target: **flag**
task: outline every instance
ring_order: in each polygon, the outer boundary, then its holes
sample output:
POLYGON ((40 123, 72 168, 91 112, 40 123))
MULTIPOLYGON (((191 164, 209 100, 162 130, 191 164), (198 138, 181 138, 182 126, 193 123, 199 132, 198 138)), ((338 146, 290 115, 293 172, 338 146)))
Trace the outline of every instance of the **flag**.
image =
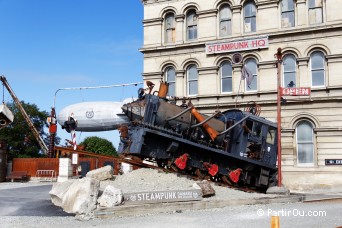
POLYGON ((241 76, 241 80, 243 80, 247 79, 247 85, 250 89, 250 87, 249 87, 252 82, 254 78, 254 76, 252 72, 246 67, 246 66, 245 64, 242 68, 241 76))

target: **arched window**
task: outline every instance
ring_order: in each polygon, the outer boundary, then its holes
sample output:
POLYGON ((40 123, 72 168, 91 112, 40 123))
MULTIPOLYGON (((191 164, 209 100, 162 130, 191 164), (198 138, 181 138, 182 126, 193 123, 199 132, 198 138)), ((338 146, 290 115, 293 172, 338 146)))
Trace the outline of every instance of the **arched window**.
POLYGON ((289 88, 294 87, 296 87, 296 59, 294 55, 290 54, 286 55, 285 55, 283 59, 283 87, 289 88))
POLYGON ((282 24, 282 28, 294 27, 295 23, 295 21, 294 0, 282 0, 281 2, 281 6, 282 24))
POLYGON ((222 63, 220 68, 221 82, 221 92, 223 93, 228 92, 232 92, 232 66, 230 62, 226 61, 222 63))
POLYGON ((297 152, 297 164, 300 165, 314 165, 314 140, 313 125, 308 121, 304 120, 299 122, 296 128, 296 132, 297 152))
POLYGON ((309 24, 314 24, 323 23, 323 1, 321 0, 310 0, 308 1, 309 15, 309 24))
POLYGON ((244 6, 244 32, 248 33, 249 32, 256 32, 256 7, 254 2, 252 1, 248 1, 244 6))
POLYGON ((197 39, 197 18, 196 11, 194 10, 190 10, 187 14, 186 18, 186 22, 187 30, 186 28, 187 36, 186 34, 187 40, 193 40, 197 39))
POLYGON ((173 13, 168 13, 165 17, 165 43, 174 43, 175 41, 175 17, 173 13))
POLYGON ((219 32, 221 37, 231 35, 231 27, 232 29, 231 23, 232 13, 229 5, 225 4, 226 5, 221 6, 219 13, 219 27, 220 25, 219 32))
POLYGON ((247 59, 245 63, 245 67, 247 68, 248 74, 252 74, 245 79, 246 91, 256 91, 257 89, 257 64, 255 59, 247 59))
POLYGON ((191 96, 197 95, 198 91, 198 75, 197 66, 195 65, 190 65, 187 69, 187 81, 188 95, 191 96))
POLYGON ((175 69, 173 67, 169 67, 169 69, 168 67, 165 73, 165 79, 169 84, 168 95, 171 96, 175 96, 175 84, 176 78, 175 69))
POLYGON ((312 82, 312 86, 324 86, 325 84, 325 70, 324 66, 325 64, 324 55, 323 53, 319 51, 316 51, 312 53, 310 57, 311 67, 312 82))

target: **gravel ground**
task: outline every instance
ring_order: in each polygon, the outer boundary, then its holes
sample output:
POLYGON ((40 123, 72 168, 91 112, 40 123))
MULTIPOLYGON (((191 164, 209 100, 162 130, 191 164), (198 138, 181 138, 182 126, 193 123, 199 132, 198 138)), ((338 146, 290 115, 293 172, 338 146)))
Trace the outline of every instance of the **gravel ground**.
MULTIPOLYGON (((100 184, 103 186, 109 184, 115 187, 121 189, 125 193, 137 192, 152 191, 179 190, 184 190, 193 189, 193 185, 196 181, 187 178, 183 176, 180 176, 174 173, 166 173, 153 169, 138 169, 123 175, 117 176, 114 181, 105 181, 100 184)), ((216 195, 203 200, 218 200, 241 199, 246 199, 268 197, 275 197, 275 195, 258 193, 248 193, 226 187, 218 186, 214 184, 211 184, 215 191, 216 195)), ((101 187, 102 189, 105 187, 101 187)))

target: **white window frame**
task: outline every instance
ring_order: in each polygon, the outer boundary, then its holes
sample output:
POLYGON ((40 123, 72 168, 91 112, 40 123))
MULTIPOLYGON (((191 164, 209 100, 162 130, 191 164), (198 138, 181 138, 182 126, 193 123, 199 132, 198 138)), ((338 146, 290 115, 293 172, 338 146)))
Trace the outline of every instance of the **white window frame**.
POLYGON ((174 67, 172 66, 170 66, 166 68, 165 73, 165 80, 168 84, 169 82, 169 88, 173 83, 174 87, 174 94, 169 94, 170 91, 168 91, 168 96, 176 96, 176 71, 174 67), (172 69, 174 70, 175 76, 174 81, 170 81, 169 78, 168 74, 169 70, 170 70, 172 69))
POLYGON ((171 12, 170 12, 165 15, 164 30, 164 40, 166 44, 175 43, 176 37, 175 29, 176 23, 175 18, 175 14, 171 12), (170 27, 167 24, 168 19, 169 17, 173 17, 172 24, 170 27), (172 35, 171 40, 168 39, 168 33, 170 30, 172 35))
POLYGON ((219 11, 219 37, 226 37, 232 35, 232 12, 231 8, 229 4, 224 4, 220 6, 219 11), (231 29, 224 34, 221 31, 221 24, 225 24, 223 23, 229 23, 229 27, 231 29), (230 12, 230 17, 224 18, 223 19, 222 13, 221 13, 223 9, 224 9, 227 8, 230 12))
POLYGON ((187 69, 186 73, 187 75, 187 93, 189 97, 197 96, 198 94, 198 68, 196 64, 192 64, 188 66, 187 69), (189 78, 189 74, 190 68, 193 68, 191 67, 195 67, 197 72, 197 78, 195 79, 191 79, 189 78), (195 94, 190 94, 190 82, 197 82, 197 90, 195 94))
MULTIPOLYGON (((245 62, 245 66, 249 61, 254 61, 255 65, 255 73, 251 72, 253 73, 253 80, 256 80, 256 89, 250 89, 247 84, 247 79, 245 79, 245 91, 248 92, 254 92, 258 91, 258 86, 259 88, 258 81, 258 64, 256 60, 257 59, 252 58, 248 58, 245 62)), ((247 70, 253 71, 250 69, 246 66, 249 69, 247 70)))
POLYGON ((295 65, 293 70, 289 71, 286 71, 285 73, 285 65, 284 67, 285 61, 283 61, 282 67, 282 87, 287 88, 288 88, 286 84, 285 86, 285 74, 288 73, 294 73, 295 75, 295 82, 294 80, 295 87, 299 86, 297 84, 297 59, 295 55, 291 54, 285 54, 283 60, 287 57, 290 56, 292 56, 293 57, 295 61, 295 65))
POLYGON ((281 2, 280 0, 280 4, 281 18, 281 28, 291 28, 295 27, 296 23, 295 18, 296 18, 295 11, 295 1, 293 0, 282 0, 281 2), (284 26, 284 21, 282 20, 289 17, 284 17, 282 16, 286 13, 291 13, 289 12, 293 12, 293 25, 288 26, 284 26), (288 1, 292 1, 294 6, 293 9, 289 10, 290 9, 284 10, 283 11, 283 7, 282 3, 286 1, 287 3, 288 1))
POLYGON ((198 16, 196 10, 192 9, 193 10, 189 10, 186 15, 186 40, 189 41, 193 41, 198 39, 198 16), (190 39, 189 34, 189 32, 191 29, 194 30, 194 31, 196 35, 194 38, 190 39), (193 14, 193 18, 197 19, 195 21, 194 19, 192 23, 189 23, 188 17, 193 14))
POLYGON ((315 159, 316 161, 315 154, 315 145, 314 141, 315 139, 314 130, 314 126, 310 121, 306 120, 301 120, 297 123, 296 128, 296 152, 297 162, 297 166, 304 167, 311 167, 315 166, 315 159), (310 124, 312 131, 312 138, 310 142, 309 141, 305 142, 300 142, 303 144, 312 144, 312 149, 313 147, 312 154, 313 161, 310 163, 300 163, 299 160, 299 149, 298 134, 298 130, 297 130, 299 126, 302 122, 306 122, 309 124, 310 124))
POLYGON ((310 66, 311 80, 311 87, 318 88, 327 86, 326 85, 326 71, 325 66, 326 68, 325 58, 325 54, 321 51, 313 51, 310 56, 310 64, 309 62, 310 66), (317 68, 313 69, 312 64, 312 55, 316 53, 320 53, 322 56, 322 58, 323 68, 317 68), (318 85, 314 86, 313 83, 313 71, 317 71, 319 70, 323 70, 323 83, 324 81, 323 85, 318 85))
MULTIPOLYGON (((308 0, 307 2, 308 6, 308 21, 309 25, 313 25, 320 24, 324 23, 324 2, 325 1, 321 0, 321 6, 318 6, 310 7, 310 1, 312 0, 308 0), (310 12, 311 10, 316 11, 316 9, 321 9, 321 21, 319 22, 312 22, 310 19, 310 12)), ((313 0, 315 1, 317 0, 313 0)), ((317 17, 316 18, 317 20, 317 17)))
POLYGON ((257 9, 254 1, 249 1, 244 5, 243 10, 243 24, 244 30, 243 28, 244 33, 252 33, 257 31, 257 9), (245 20, 247 19, 250 19, 255 21, 255 31, 252 30, 252 26, 251 24, 250 31, 246 31, 246 24, 245 20), (255 10, 255 14, 254 16, 250 15, 246 16, 245 13, 245 9, 248 5, 252 5, 252 8, 253 6, 255 10))
POLYGON ((228 61, 223 61, 220 66, 220 75, 221 93, 224 94, 228 94, 232 93, 233 87, 233 79, 232 75, 233 73, 232 71, 231 75, 223 76, 223 65, 226 64, 230 64, 228 65, 232 66, 232 63, 228 61), (230 77, 231 81, 231 91, 223 91, 223 79, 227 79, 227 78, 229 79, 230 77))

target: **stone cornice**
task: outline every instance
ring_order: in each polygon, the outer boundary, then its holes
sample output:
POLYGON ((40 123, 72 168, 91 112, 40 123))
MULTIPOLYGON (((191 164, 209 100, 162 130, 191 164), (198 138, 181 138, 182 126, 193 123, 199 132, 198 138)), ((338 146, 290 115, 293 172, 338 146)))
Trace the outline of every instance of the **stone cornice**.
POLYGON ((161 18, 156 18, 143 20, 143 25, 145 26, 160 25, 162 24, 163 20, 163 18, 159 17, 161 18))
POLYGON ((184 14, 180 14, 175 16, 175 20, 178 22, 184 21, 185 17, 185 15, 184 14))
POLYGON ((163 73, 164 72, 151 72, 147 73, 143 73, 142 75, 145 79, 145 77, 152 78, 158 78, 162 77, 163 73))
POLYGON ((210 10, 198 11, 197 14, 199 17, 200 18, 211 17, 215 17, 217 14, 218 10, 217 9, 214 9, 210 10))
MULTIPOLYGON (((274 32, 263 33, 259 33, 252 36, 259 36, 268 35, 269 37, 269 43, 271 44, 278 41, 277 40, 277 39, 283 37, 293 37, 297 35, 306 34, 310 34, 314 33, 321 34, 326 31, 333 30, 338 30, 342 29, 342 24, 336 24, 332 25, 327 25, 304 28, 301 28, 289 30, 281 30, 274 32)), ((162 51, 170 49, 170 50, 180 48, 190 48, 203 46, 204 47, 206 43, 214 41, 222 41, 219 39, 211 39, 213 40, 200 41, 188 42, 180 44, 173 45, 168 47, 169 46, 161 46, 141 48, 140 51, 143 53, 158 51, 162 51)), ((329 57, 328 55, 327 59, 332 58, 338 59, 340 57, 337 57, 332 55, 329 57)), ((242 38, 242 33, 241 36, 235 36, 231 38, 233 39, 242 38)))
POLYGON ((297 58, 298 65, 301 66, 307 66, 310 59, 310 57, 300 57, 302 58, 297 58))
POLYGON ((329 62, 337 61, 335 62, 339 61, 342 61, 342 54, 334 54, 332 55, 326 55, 326 58, 328 61, 329 62))
POLYGON ((219 68, 218 66, 215 66, 211 67, 204 67, 198 68, 198 71, 199 75, 209 74, 216 73, 218 73, 216 72, 220 69, 219 68))
POLYGON ((268 0, 270 1, 258 2, 256 4, 257 9, 263 9, 268 8, 277 7, 279 3, 279 0, 268 0))
POLYGON ((232 11, 232 13, 240 13, 242 9, 242 5, 235 5, 231 7, 232 11))

